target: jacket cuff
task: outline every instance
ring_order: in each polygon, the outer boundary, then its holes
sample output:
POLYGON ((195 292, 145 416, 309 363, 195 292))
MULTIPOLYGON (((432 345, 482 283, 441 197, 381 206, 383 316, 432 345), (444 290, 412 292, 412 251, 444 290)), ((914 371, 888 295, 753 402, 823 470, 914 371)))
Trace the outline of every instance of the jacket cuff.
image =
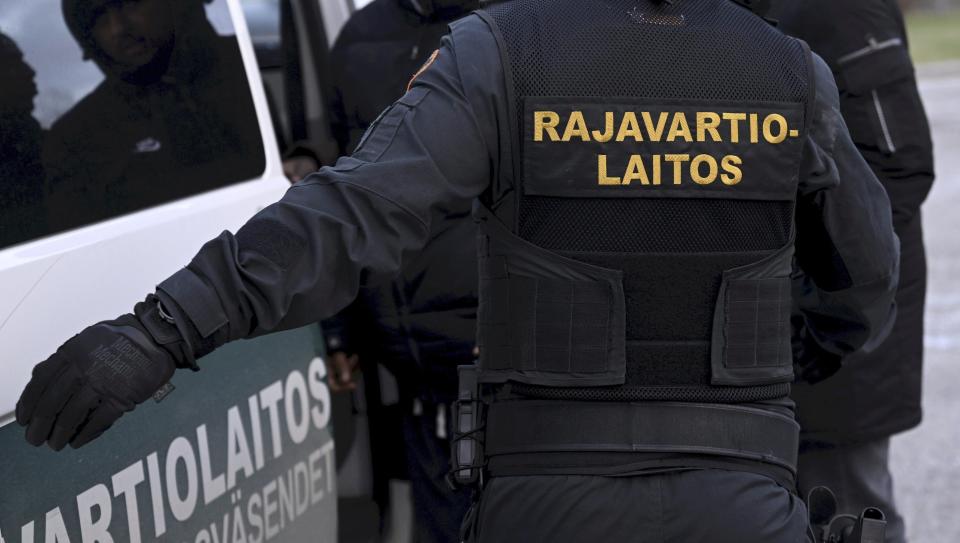
POLYGON ((170 312, 180 331, 190 346, 194 361, 208 354, 228 341, 228 319, 216 293, 198 276, 187 268, 183 268, 157 286, 156 294, 166 310, 170 312))

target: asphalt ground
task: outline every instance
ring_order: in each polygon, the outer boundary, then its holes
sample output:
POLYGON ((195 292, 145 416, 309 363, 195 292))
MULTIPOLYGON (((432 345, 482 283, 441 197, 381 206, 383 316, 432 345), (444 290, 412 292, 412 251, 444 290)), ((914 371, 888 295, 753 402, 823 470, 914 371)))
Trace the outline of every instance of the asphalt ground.
POLYGON ((935 145, 937 180, 923 210, 929 273, 925 337, 924 420, 921 427, 895 437, 892 444, 892 467, 897 500, 907 522, 908 537, 912 543, 960 543, 960 63, 924 67, 920 71, 920 86, 932 127, 935 145))

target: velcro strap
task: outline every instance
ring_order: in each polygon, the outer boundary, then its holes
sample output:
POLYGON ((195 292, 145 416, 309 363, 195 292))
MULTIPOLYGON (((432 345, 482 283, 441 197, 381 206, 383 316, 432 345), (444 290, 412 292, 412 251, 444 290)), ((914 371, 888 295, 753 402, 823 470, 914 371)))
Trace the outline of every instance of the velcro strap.
POLYGON ((621 272, 596 266, 562 256, 535 246, 513 234, 486 209, 478 204, 474 212, 480 226, 481 243, 480 268, 480 293, 477 319, 480 354, 481 382, 494 383, 513 381, 546 386, 606 386, 623 384, 625 373, 625 311, 621 272))
POLYGON ((750 386, 793 381, 793 363, 790 318, 792 304, 790 275, 793 257, 793 245, 789 244, 777 252, 749 265, 725 271, 716 306, 711 357, 711 385, 750 386))
POLYGON ((793 362, 790 347, 790 291, 791 285, 788 277, 730 280, 726 287, 726 307, 724 327, 724 363, 727 368, 770 366, 777 367, 788 366, 793 362))
POLYGON ((492 354, 488 368, 493 370, 512 369, 586 375, 610 371, 607 357, 611 310, 613 303, 609 286, 605 283, 559 279, 512 276, 503 278, 485 280, 489 311, 483 315, 488 318, 483 324, 490 329, 485 346, 492 354))
POLYGON ((505 401, 493 403, 488 410, 485 454, 489 456, 524 453, 559 452, 638 452, 679 453, 726 456, 768 463, 796 471, 799 425, 790 417, 751 407, 695 403, 662 402, 615 403, 611 402, 505 401))
POLYGON ((183 268, 156 286, 162 292, 174 300, 179 307, 183 309, 203 339, 208 337, 228 323, 228 319, 214 290, 208 286, 200 277, 188 268, 183 268))

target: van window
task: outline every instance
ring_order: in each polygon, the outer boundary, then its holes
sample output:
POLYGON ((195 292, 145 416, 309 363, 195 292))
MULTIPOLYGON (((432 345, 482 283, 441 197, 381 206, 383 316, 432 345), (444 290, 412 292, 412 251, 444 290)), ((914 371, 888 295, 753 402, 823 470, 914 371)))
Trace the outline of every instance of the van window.
POLYGON ((266 167, 260 131, 226 0, 1 0, 0 5, 0 143, 0 248, 114 217, 259 176, 266 167))
POLYGON ((257 57, 261 68, 280 68, 283 62, 281 39, 281 12, 279 0, 241 0, 241 4, 257 57))

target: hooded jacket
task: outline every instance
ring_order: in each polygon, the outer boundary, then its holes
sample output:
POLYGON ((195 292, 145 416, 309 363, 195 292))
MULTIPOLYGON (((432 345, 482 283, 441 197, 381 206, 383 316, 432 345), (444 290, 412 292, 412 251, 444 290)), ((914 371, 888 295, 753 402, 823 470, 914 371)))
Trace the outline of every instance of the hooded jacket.
POLYGON ((17 44, 10 38, 0 32, 0 73, 6 78, 0 91, 0 249, 42 235, 46 232, 42 211, 43 207, 42 194, 44 176, 40 156, 44 133, 39 123, 32 115, 33 102, 37 93, 33 70, 26 62, 17 44))
POLYGON ((104 75, 104 81, 53 124, 44 153, 50 208, 58 211, 51 220, 55 229, 62 230, 151 206, 259 175, 265 165, 260 134, 236 40, 231 36, 219 36, 206 18, 203 0, 176 0, 165 4, 174 22, 169 41, 146 67, 131 72, 114 63, 91 36, 97 12, 109 0, 63 0, 62 6, 66 24, 84 52, 84 58, 95 63, 104 75))

